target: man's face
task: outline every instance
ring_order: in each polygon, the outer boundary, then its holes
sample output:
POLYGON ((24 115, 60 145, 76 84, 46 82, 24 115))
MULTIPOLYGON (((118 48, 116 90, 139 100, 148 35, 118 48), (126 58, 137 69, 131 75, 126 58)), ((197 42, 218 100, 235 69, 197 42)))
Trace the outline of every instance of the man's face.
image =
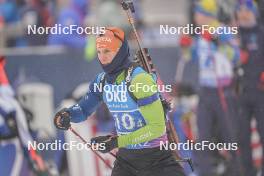
POLYGON ((124 39, 124 32, 120 29, 112 27, 110 27, 106 29, 105 33, 97 36, 96 41, 96 47, 99 60, 103 66, 111 63, 119 50, 121 46, 124 39))
POLYGON ((101 64, 105 65, 110 64, 116 55, 118 51, 111 51, 110 49, 106 48, 97 48, 97 52, 99 60, 101 63, 101 64))

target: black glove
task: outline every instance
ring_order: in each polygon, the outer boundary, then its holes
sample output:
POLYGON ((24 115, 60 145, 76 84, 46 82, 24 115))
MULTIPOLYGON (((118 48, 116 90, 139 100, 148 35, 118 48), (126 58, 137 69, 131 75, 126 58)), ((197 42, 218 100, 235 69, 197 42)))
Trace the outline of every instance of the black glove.
POLYGON ((54 124, 56 127, 57 128, 61 130, 68 130, 71 125, 70 124, 70 115, 66 108, 63 108, 63 109, 56 113, 54 120, 54 124))
POLYGON ((118 147, 118 139, 117 141, 118 137, 116 136, 109 135, 105 136, 101 136, 95 137, 91 139, 91 144, 105 144, 101 146, 105 146, 103 147, 99 147, 99 151, 103 153, 107 153, 114 149, 118 147))

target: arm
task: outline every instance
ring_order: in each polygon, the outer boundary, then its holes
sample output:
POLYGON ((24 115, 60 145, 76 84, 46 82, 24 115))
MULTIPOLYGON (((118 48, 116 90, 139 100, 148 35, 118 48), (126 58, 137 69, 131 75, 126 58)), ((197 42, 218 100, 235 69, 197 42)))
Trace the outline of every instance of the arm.
MULTIPOLYGON (((139 107, 140 111, 144 118, 145 118, 146 124, 145 126, 131 133, 124 135, 118 137, 118 147, 124 147, 131 144, 137 144, 148 141, 152 140, 161 136, 165 133, 165 124, 164 113, 162 105, 160 100, 159 98, 149 104, 144 105, 139 107)), ((143 86, 144 85, 151 86, 155 86, 155 87, 154 91, 144 92, 143 91, 139 89, 138 91, 133 91, 134 96, 139 100, 142 99, 149 97, 157 93, 158 91, 157 85, 152 76, 146 73, 141 73, 134 77, 131 83, 134 87, 139 83, 143 86)))
POLYGON ((70 121, 76 123, 83 121, 85 121, 87 118, 89 116, 94 112, 101 102, 102 98, 101 97, 101 92, 98 91, 100 90, 94 90, 94 85, 96 85, 98 84, 97 79, 98 81, 98 76, 89 86, 89 90, 88 92, 78 103, 67 109, 67 111, 70 115, 70 121))

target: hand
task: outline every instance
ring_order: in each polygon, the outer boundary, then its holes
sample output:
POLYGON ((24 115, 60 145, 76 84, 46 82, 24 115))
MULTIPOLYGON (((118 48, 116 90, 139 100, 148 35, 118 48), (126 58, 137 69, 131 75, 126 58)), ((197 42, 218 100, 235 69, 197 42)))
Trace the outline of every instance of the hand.
POLYGON ((95 137, 91 139, 91 144, 96 144, 101 145, 99 144, 104 144, 104 149, 103 149, 99 147, 99 151, 103 153, 107 153, 118 147, 118 139, 117 141, 118 137, 116 136, 109 135, 105 136, 101 136, 95 137))
POLYGON ((56 127, 57 128, 61 130, 68 130, 71 125, 70 124, 70 115, 66 108, 63 108, 63 109, 56 113, 54 120, 54 124, 56 127))

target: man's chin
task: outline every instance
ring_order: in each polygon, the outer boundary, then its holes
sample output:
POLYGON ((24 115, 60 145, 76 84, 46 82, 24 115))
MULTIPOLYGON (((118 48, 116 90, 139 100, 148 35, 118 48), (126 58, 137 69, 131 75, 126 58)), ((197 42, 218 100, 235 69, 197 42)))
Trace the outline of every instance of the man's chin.
POLYGON ((100 63, 104 66, 106 66, 110 64, 111 63, 100 63))

